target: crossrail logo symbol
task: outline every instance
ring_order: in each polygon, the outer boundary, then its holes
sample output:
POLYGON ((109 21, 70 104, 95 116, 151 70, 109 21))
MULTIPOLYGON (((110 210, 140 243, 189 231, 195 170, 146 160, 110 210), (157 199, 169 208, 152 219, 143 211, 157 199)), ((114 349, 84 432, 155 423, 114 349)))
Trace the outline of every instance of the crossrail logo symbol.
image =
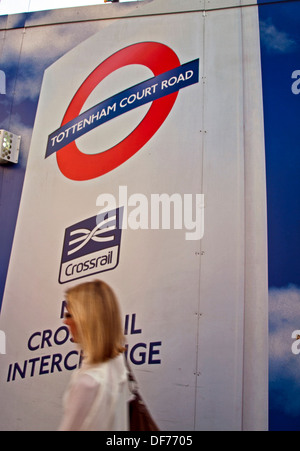
POLYGON ((97 178, 111 171, 124 163, 143 147, 153 136, 165 121, 173 107, 180 89, 199 82, 199 58, 181 65, 176 53, 169 47, 161 43, 155 42, 142 42, 131 45, 120 50, 98 65, 94 70, 83 82, 75 94, 69 105, 59 128, 49 135, 45 159, 51 155, 56 154, 58 166, 63 175, 72 180, 81 181, 97 178), (75 140, 104 123, 138 107, 153 102, 147 113, 140 123, 127 137, 117 144, 103 152, 88 154, 80 152, 75 140), (150 69, 155 76, 109 98, 81 114, 84 104, 89 96, 104 79, 114 72, 123 67, 136 64, 143 65, 150 69))
POLYGON ((65 232, 59 279, 61 284, 74 280, 106 271, 112 270, 118 266, 120 249, 123 214, 123 207, 121 207, 107 212, 103 212, 96 216, 86 219, 67 228, 65 232))

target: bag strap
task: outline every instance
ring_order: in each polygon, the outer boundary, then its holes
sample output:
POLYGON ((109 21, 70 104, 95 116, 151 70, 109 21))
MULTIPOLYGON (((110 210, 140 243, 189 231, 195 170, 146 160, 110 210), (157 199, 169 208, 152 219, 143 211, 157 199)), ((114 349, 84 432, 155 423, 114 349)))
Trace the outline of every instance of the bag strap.
POLYGON ((138 384, 136 379, 130 367, 127 359, 125 355, 125 364, 127 368, 128 372, 128 381, 130 382, 129 387, 132 394, 134 394, 138 393, 138 384))

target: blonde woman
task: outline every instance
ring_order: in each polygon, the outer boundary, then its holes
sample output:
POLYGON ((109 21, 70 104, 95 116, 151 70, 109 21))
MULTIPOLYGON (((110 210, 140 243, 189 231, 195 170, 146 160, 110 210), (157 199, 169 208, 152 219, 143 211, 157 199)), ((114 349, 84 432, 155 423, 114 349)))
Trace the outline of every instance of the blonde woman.
POLYGON ((69 386, 64 398, 64 413, 60 429, 62 431, 121 431, 128 430, 129 425, 128 414, 128 403, 130 396, 127 380, 127 371, 124 359, 124 339, 118 303, 115 295, 111 288, 103 281, 95 281, 81 284, 69 289, 66 294, 67 310, 64 322, 69 328, 74 341, 80 345, 84 356, 82 366, 73 375, 69 386))

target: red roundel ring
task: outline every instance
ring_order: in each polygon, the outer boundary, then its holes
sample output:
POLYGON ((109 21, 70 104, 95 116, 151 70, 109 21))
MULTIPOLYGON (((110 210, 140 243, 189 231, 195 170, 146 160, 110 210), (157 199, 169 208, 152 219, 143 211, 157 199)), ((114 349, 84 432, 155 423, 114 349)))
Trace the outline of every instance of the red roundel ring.
MULTIPOLYGON (((164 122, 171 110, 176 100, 178 91, 154 101, 142 121, 126 138, 116 145, 101 153, 88 155, 81 152, 74 141, 67 145, 56 153, 57 162, 61 172, 69 179, 79 181, 94 179, 107 173, 124 163, 143 147, 152 137, 164 122)), ((180 62, 175 52, 164 44, 153 42, 145 42, 132 45, 118 51, 103 62, 87 77, 74 96, 64 116, 61 126, 78 117, 85 102, 91 93, 102 80, 116 70, 125 66, 133 64, 139 64, 147 67, 157 76, 179 66, 180 62)))

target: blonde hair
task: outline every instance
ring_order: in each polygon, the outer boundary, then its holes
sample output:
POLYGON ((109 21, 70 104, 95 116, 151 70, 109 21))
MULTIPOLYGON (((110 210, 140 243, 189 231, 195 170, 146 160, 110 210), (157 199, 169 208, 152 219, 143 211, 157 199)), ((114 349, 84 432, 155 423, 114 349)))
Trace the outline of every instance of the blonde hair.
POLYGON ((78 340, 83 350, 84 356, 88 363, 94 364, 104 362, 115 357, 120 353, 124 351, 124 345, 125 341, 122 327, 119 307, 117 299, 111 287, 102 281, 97 280, 92 282, 83 283, 67 290, 66 297, 68 310, 74 320, 78 335, 78 340))

